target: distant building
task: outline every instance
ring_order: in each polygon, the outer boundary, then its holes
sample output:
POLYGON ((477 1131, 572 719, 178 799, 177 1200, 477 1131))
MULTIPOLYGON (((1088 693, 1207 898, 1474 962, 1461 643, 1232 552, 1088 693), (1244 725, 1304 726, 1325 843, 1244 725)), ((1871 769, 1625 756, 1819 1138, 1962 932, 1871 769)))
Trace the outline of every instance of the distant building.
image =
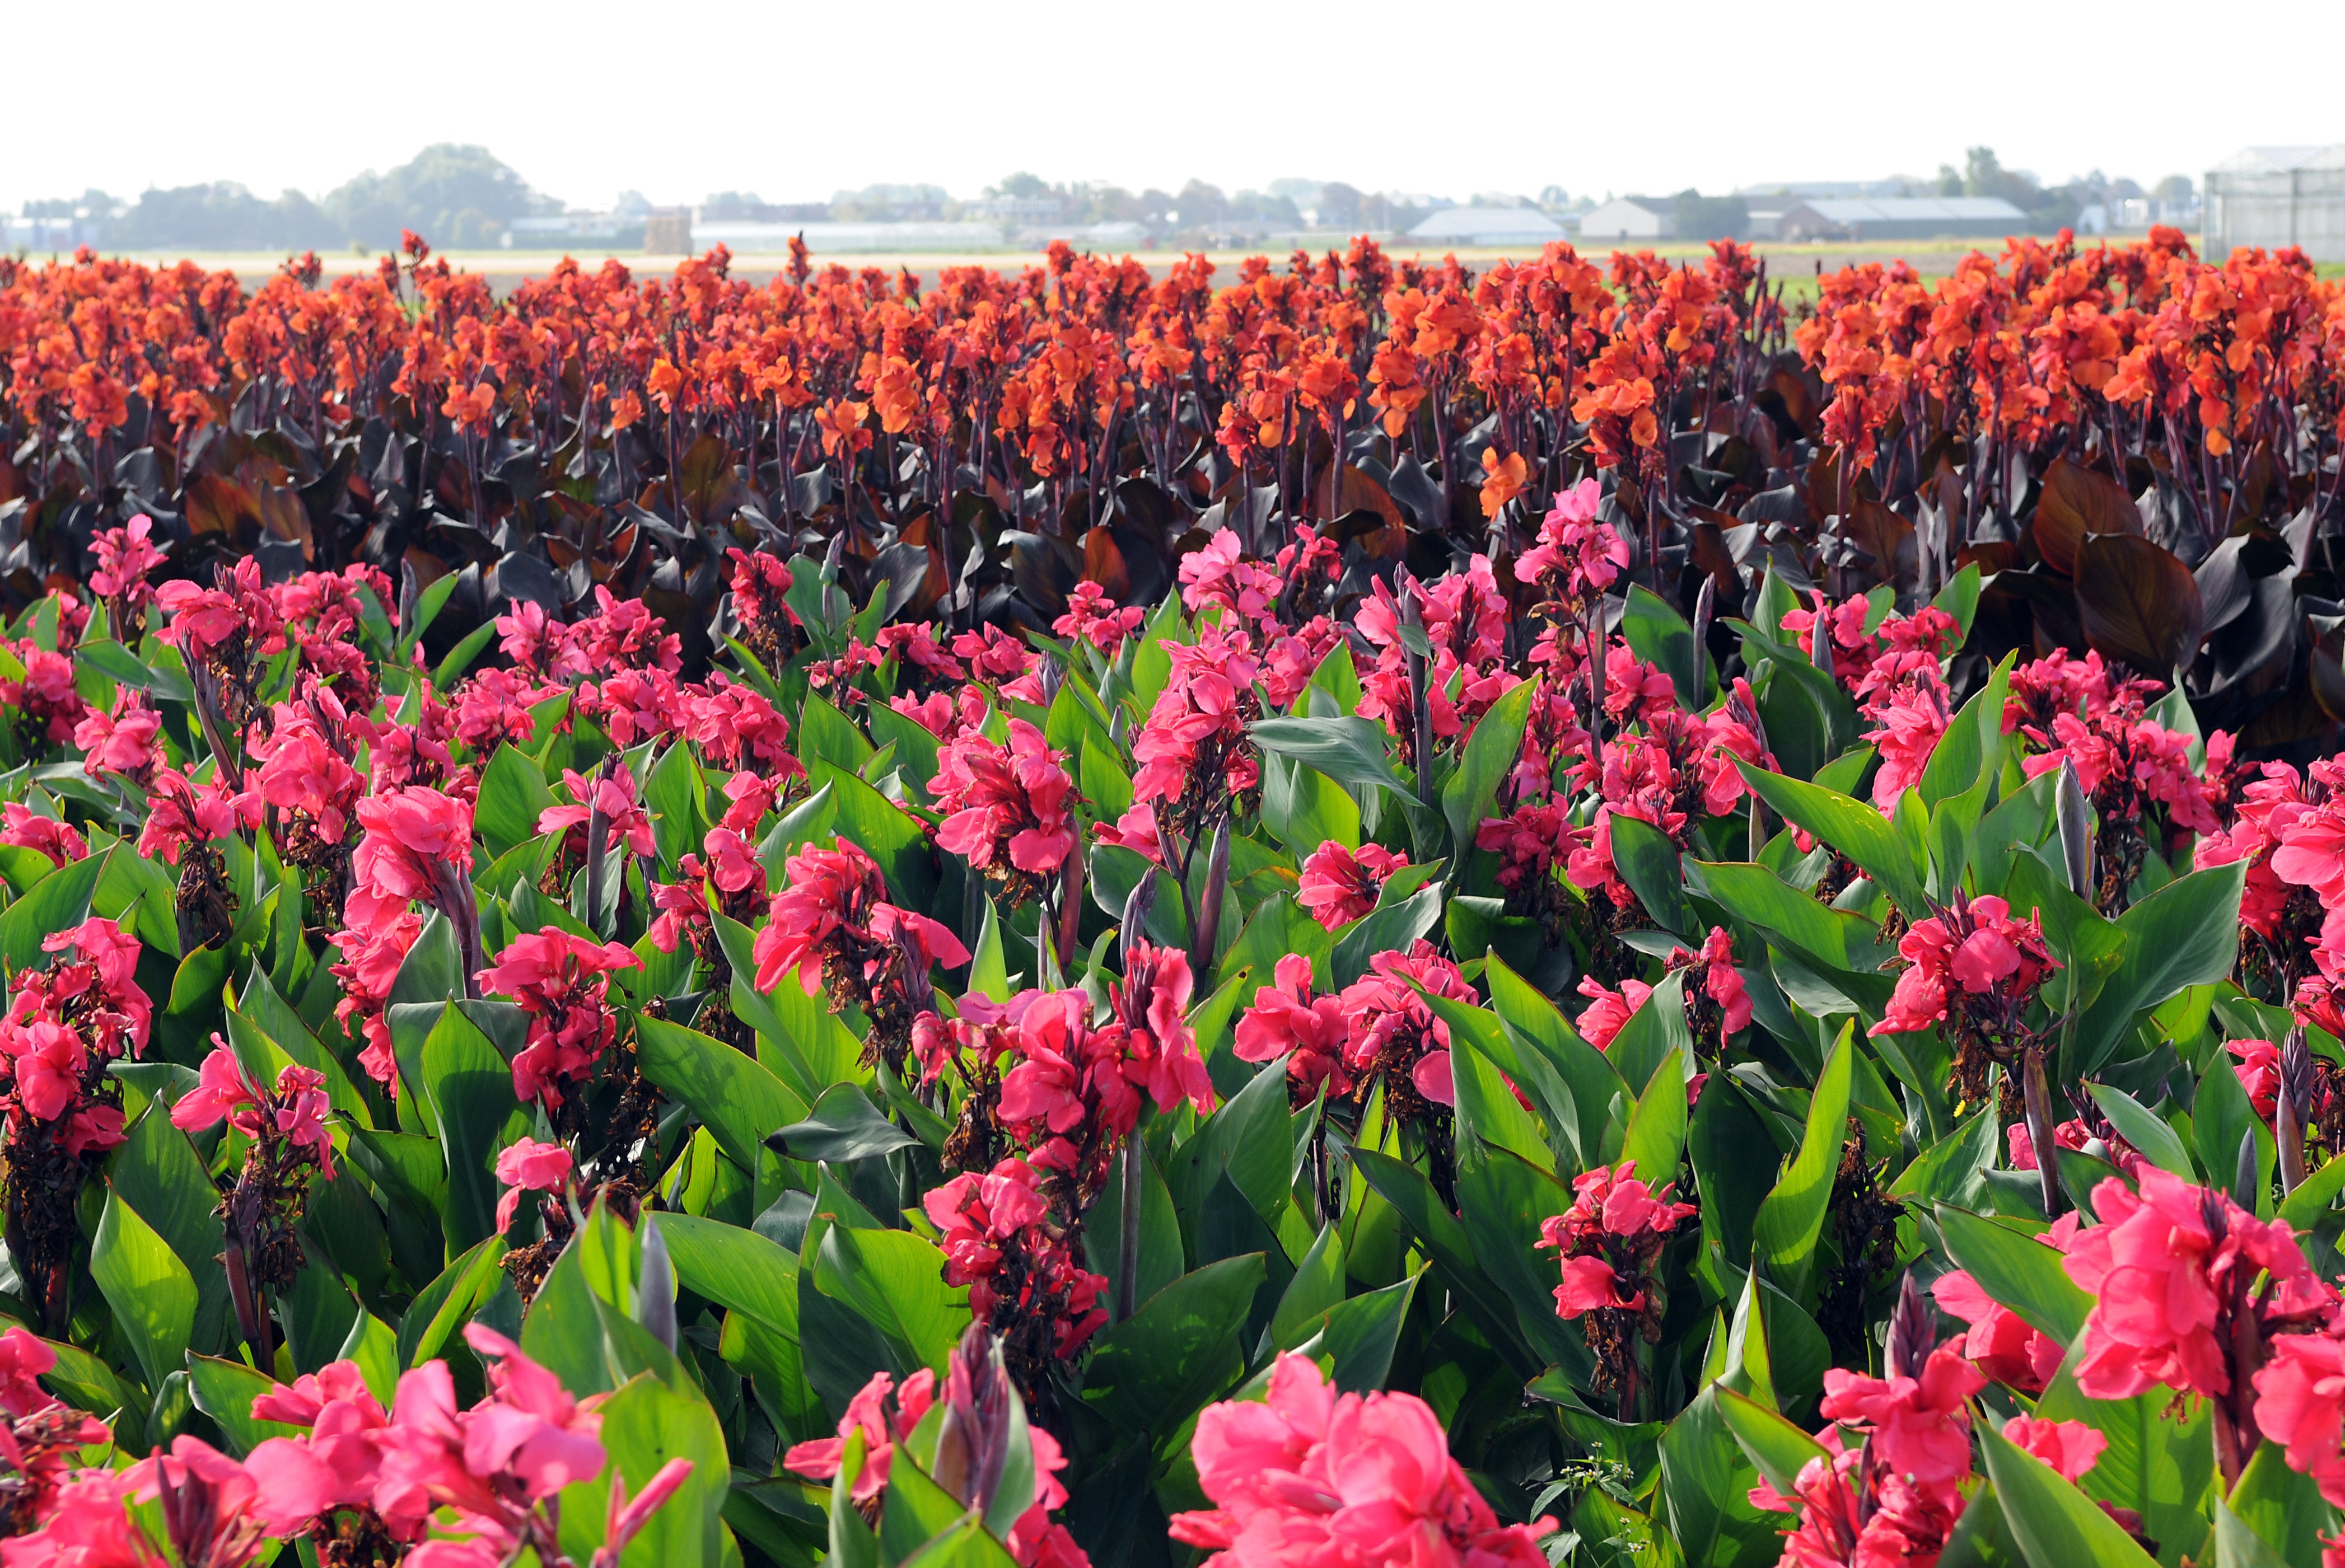
POLYGON ((640 242, 644 220, 641 217, 628 217, 613 211, 573 210, 560 214, 521 217, 512 219, 497 240, 502 248, 580 250, 595 248, 632 248, 640 242))
POLYGON ((993 220, 1013 228, 1051 224, 1061 217, 1065 206, 1058 197, 1051 196, 1023 197, 1002 196, 974 200, 962 205, 964 218, 974 220, 993 220))
POLYGON ((2117 205, 2113 222, 2121 229, 2144 230, 2155 225, 2165 225, 2186 229, 2198 228, 2204 212, 2200 199, 2195 194, 2182 200, 2160 200, 2148 197, 2122 198, 2117 205))
POLYGON ((1997 197, 1859 199, 1820 198, 1801 201, 1783 212, 1777 221, 1777 238, 1798 242, 1823 239, 1868 240, 1944 238, 1998 238, 2025 231, 2027 215, 2013 204, 1997 197))
POLYGON ((1408 231, 1411 239, 1477 246, 1538 246, 1565 238, 1565 231, 1553 219, 1533 207, 1457 207, 1433 213, 1408 231))
POLYGON ((687 207, 655 207, 645 218, 644 249, 648 254, 682 256, 692 254, 694 248, 692 214, 687 207))
POLYGON ((1581 216, 1579 231, 1582 240, 1662 239, 1675 237, 1674 202, 1649 197, 1629 197, 1612 199, 1592 208, 1581 216))
POLYGON ((0 248, 9 252, 70 253, 81 245, 100 243, 100 228, 93 222, 68 217, 26 217, 0 216, 0 248))
POLYGON ((2296 245, 2316 262, 2345 261, 2345 144, 2325 147, 2249 147, 2208 172, 2205 183, 2203 251, 2208 260, 2220 262, 2238 248, 2255 247, 2269 250, 2296 245))
POLYGON ((1744 236, 1751 240, 1781 238, 1780 229, 1782 219, 1792 208, 1801 204, 1798 197, 1781 195, 1763 195, 1744 197, 1747 216, 1744 236))
POLYGON ((1047 225, 1019 232, 1018 238, 1021 245, 1039 249, 1053 240, 1063 240, 1080 251, 1125 251, 1144 248, 1149 238, 1146 227, 1135 221, 1107 221, 1085 226, 1047 225))
POLYGON ((1733 193, 1747 197, 1786 197, 1795 199, 1873 199, 1900 197, 1917 187, 1927 188, 1928 182, 1898 176, 1881 180, 1782 182, 1746 186, 1733 193))
POLYGON ((703 248, 721 243, 736 255, 785 255, 792 237, 802 236, 809 249, 819 256, 898 252, 957 254, 1003 249, 1009 242, 1002 227, 994 223, 926 221, 922 222, 838 222, 774 224, 737 223, 699 225, 695 235, 703 248))

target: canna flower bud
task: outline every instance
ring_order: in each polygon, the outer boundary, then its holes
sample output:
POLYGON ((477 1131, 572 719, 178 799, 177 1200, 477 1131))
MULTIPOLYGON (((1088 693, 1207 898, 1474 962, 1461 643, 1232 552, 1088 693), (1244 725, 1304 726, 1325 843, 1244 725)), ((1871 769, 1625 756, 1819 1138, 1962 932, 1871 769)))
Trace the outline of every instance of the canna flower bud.
POLYGON ((937 1482, 966 1506, 982 1511, 991 1505, 1004 1472, 1012 1432, 1012 1402, 1015 1398, 996 1339, 982 1324, 972 1322, 964 1332, 949 1365, 944 1400, 945 1411, 936 1452, 935 1472, 937 1482))
POLYGON ((2057 822, 2066 873, 2070 888, 2078 897, 2089 900, 2092 896, 2091 878, 2093 823, 2090 808, 2073 762, 2063 757, 2056 794, 2057 822))
POLYGON ((2284 1192, 2293 1193, 2305 1179, 2304 1152, 2305 1133, 2311 1113, 2313 1068, 2305 1028, 2299 1024, 2289 1033, 2279 1056, 2279 1083, 2275 1126, 2279 1154, 2279 1174, 2284 1192))

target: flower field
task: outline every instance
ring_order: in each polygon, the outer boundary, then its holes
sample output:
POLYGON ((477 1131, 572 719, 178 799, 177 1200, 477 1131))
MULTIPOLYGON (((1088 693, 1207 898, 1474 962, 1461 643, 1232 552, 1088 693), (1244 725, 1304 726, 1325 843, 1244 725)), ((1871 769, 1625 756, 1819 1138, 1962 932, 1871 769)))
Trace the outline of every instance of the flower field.
POLYGON ((0 1568, 1426 1568, 2345 1564, 2345 289, 2292 252, 2209 264, 2162 229, 2121 248, 2017 239, 1927 284, 1902 266, 1844 269, 1797 306, 1732 244, 1697 267, 1549 251, 1477 274, 1378 251, 1151 272, 1065 251, 1021 276, 793 268, 753 288, 716 252, 657 279, 566 264, 501 298, 411 243, 362 278, 294 261, 257 290, 192 267, 0 262, 0 1568))

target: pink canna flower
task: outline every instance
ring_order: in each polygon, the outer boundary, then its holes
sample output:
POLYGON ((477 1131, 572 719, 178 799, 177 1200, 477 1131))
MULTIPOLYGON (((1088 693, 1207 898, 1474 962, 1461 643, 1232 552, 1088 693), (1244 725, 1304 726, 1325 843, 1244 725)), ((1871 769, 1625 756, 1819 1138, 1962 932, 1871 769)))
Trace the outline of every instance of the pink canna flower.
POLYGON ((471 869, 472 862, 472 814, 469 805, 437 790, 421 785, 402 785, 385 790, 359 801, 354 813, 364 834, 351 860, 352 887, 344 917, 354 929, 372 926, 417 900, 440 905, 449 895, 452 878, 471 869))
POLYGON ((489 1393, 477 1406, 459 1411, 446 1363, 436 1361, 401 1375, 385 1443, 380 1492, 420 1491, 435 1504, 455 1510, 473 1528, 511 1535, 521 1512, 574 1482, 599 1476, 606 1457, 598 1438, 601 1419, 571 1397, 553 1373, 522 1353, 513 1341, 477 1322, 465 1326, 466 1340, 487 1364, 489 1393))
POLYGON ((1183 602, 1192 612, 1202 612, 1208 604, 1226 607, 1247 624, 1272 618, 1284 582, 1269 566, 1244 559, 1238 531, 1226 527, 1213 535, 1204 547, 1182 557, 1178 567, 1183 602))
POLYGON ((1078 839, 1068 802, 1073 787, 1060 754, 1048 747, 1040 731, 1021 718, 1010 721, 1008 746, 998 745, 978 732, 968 732, 941 747, 932 790, 942 821, 938 833, 939 846, 986 870, 998 880, 1015 880, 1022 894, 1030 897, 1033 878, 1060 868, 1078 839))
POLYGON ((1883 1467, 1924 1487, 1952 1490, 1971 1469, 1968 1399, 1985 1386, 1985 1378, 1952 1348, 1942 1345, 1931 1351, 1918 1377, 1901 1372, 1883 1378, 1842 1369, 1827 1370, 1821 1413, 1842 1423, 1869 1425, 1872 1454, 1883 1467))
POLYGON ((564 1146, 524 1138, 500 1152, 495 1164, 496 1178, 508 1189, 501 1196, 496 1213, 498 1233, 507 1231, 525 1191, 560 1192, 567 1187, 574 1168, 574 1158, 564 1146))
POLYGON ((0 807, 0 844, 36 850, 57 866, 87 856, 87 844, 80 832, 65 822, 35 814, 29 806, 20 802, 10 802, 0 807))
POLYGON ((788 856, 785 867, 785 887, 774 896, 770 923, 759 936, 756 953, 759 966, 756 985, 760 991, 771 991, 794 971, 807 996, 822 988, 826 956, 839 937, 868 923, 870 910, 884 900, 885 885, 876 863, 858 845, 842 837, 832 851, 810 845, 788 856))
POLYGON ((2270 1041, 2256 1039, 2232 1039, 2226 1043, 2227 1051, 2236 1058, 2233 1069, 2259 1117, 2269 1122, 2276 1116, 2279 1080, 2279 1049, 2270 1041))
POLYGON ((376 925, 345 929, 329 938, 342 956, 330 967, 343 992, 335 1007, 335 1019, 348 1034, 365 1042, 358 1058, 370 1077, 395 1097, 400 1078, 385 1010, 401 966, 420 935, 423 920, 412 910, 400 908, 381 913, 376 925))
POLYGON ((2159 1384, 2212 1398, 2232 1391, 2230 1347, 2238 1314, 2253 1314, 2255 1331, 2265 1334, 2324 1314, 2334 1307, 2337 1294, 2316 1277, 2286 1221, 2262 1222, 2218 1193, 2198 1188, 2154 1166, 2137 1168, 2138 1195, 2117 1178, 2095 1188, 2092 1205, 2103 1222, 2076 1233, 2063 1261, 2071 1279, 2097 1298, 2085 1325, 2076 1383, 2089 1398, 2129 1398, 2159 1384), (2249 1284, 2267 1275, 2267 1281, 2247 1295, 2249 1284))
POLYGON ((1122 1076, 1167 1112, 1186 1101, 1201 1114, 1210 1113, 1217 1100, 1186 1014, 1194 985, 1186 954, 1136 939, 1126 946, 1124 976, 1109 981, 1110 1001, 1123 1033, 1122 1076))
POLYGON ((483 989, 510 995, 530 1017, 529 1039, 512 1063, 515 1096, 525 1102, 542 1099, 550 1107, 561 1104, 563 1086, 582 1082, 616 1036, 616 1017, 607 1000, 609 974, 642 966, 640 958, 619 943, 597 944, 570 933, 552 929, 517 937, 478 978, 483 989))
POLYGON ((2043 1462, 2073 1483, 2092 1469, 2107 1446, 2107 1437, 2084 1421, 2076 1420, 2060 1421, 2021 1415, 2007 1421, 2002 1430, 2005 1438, 2043 1462))
POLYGON ((878 1371, 851 1400, 835 1437, 796 1443, 785 1454, 784 1467, 810 1480, 827 1481, 836 1475, 843 1463, 847 1438, 859 1431, 865 1439, 864 1459, 851 1494, 858 1503, 874 1502, 885 1490, 895 1446, 907 1439, 935 1401, 935 1376, 925 1368, 909 1376, 898 1393, 891 1374, 878 1371))
POLYGON ((622 763, 608 775, 587 779, 573 770, 564 770, 563 783, 574 804, 547 807, 541 813, 537 826, 540 835, 577 831, 579 845, 584 846, 585 828, 598 808, 604 818, 604 844, 601 846, 607 854, 624 845, 626 852, 642 857, 655 855, 656 848, 649 817, 638 798, 635 782, 629 769, 622 763))
POLYGON ((0 1543, 0 1563, 10 1568, 165 1568, 167 1559, 127 1512, 137 1483, 130 1472, 84 1468, 65 1478, 55 1492, 46 1519, 37 1532, 0 1543))
POLYGON ((1543 1221, 1539 1247, 1556 1249, 1562 1256, 1563 1281, 1555 1291, 1558 1315, 1568 1320, 1597 1310, 1643 1313, 1650 1304, 1645 1283, 1665 1241, 1679 1221, 1696 1213, 1695 1206, 1670 1200, 1673 1186, 1666 1185, 1657 1192, 1631 1174, 1633 1166, 1625 1162, 1616 1169, 1599 1167, 1575 1179, 1575 1201, 1566 1212, 1543 1221))
POLYGON ((608 1500, 603 1543, 597 1547, 592 1559, 593 1568, 614 1568, 625 1549, 646 1525, 654 1513, 678 1492, 695 1469, 695 1462, 682 1457, 671 1459, 659 1468, 640 1492, 630 1497, 624 1474, 614 1471, 608 1500))
POLYGON ((1582 1037, 1598 1050, 1604 1051, 1650 996, 1654 987, 1632 976, 1623 978, 1621 989, 1616 992, 1605 987, 1592 976, 1583 976, 1576 987, 1580 995, 1590 998, 1590 1004, 1579 1016, 1576 1025, 1582 1037))
POLYGON ((1697 1043, 1713 1054, 1722 1053, 1727 1038, 1749 1027, 1752 1017, 1752 1005, 1742 979, 1734 966, 1731 938, 1722 928, 1713 926, 1697 953, 1676 947, 1665 964, 1669 969, 1698 970, 1699 994, 1708 1004, 1694 1009, 1703 1015, 1699 1026, 1702 1035, 1697 1043), (1711 1027, 1716 1028, 1716 1038, 1709 1037, 1711 1027))
POLYGON ((933 919, 885 903, 886 885, 877 864, 851 840, 840 837, 834 850, 807 845, 787 858, 785 885, 772 901, 768 924, 758 933, 753 949, 757 989, 770 992, 794 972, 807 996, 825 990, 834 1011, 858 1006, 868 1020, 871 1053, 898 1069, 909 1050, 915 1020, 930 1008, 932 967, 963 966, 970 955, 952 931, 933 919))
POLYGON ((1244 632, 1207 627, 1195 645, 1164 644, 1172 662, 1172 673, 1132 743, 1134 803, 1140 804, 1160 803, 1161 820, 1184 825, 1216 801, 1246 794, 1260 783, 1260 761, 1245 736, 1245 725, 1257 707, 1252 691, 1259 660, 1244 632))
POLYGON ((1344 989, 1339 997, 1346 1025, 1344 1064, 1356 1083, 1384 1074, 1390 1093, 1405 1081, 1426 1107, 1454 1105, 1449 1032, 1424 1000, 1426 993, 1471 1004, 1479 999, 1453 962, 1438 954, 1428 942, 1418 940, 1406 953, 1389 951, 1371 956, 1368 973, 1344 989))
POLYGON ((1954 1270, 1938 1279, 1931 1288, 1938 1307, 1970 1326, 1951 1343, 1988 1379, 2028 1393, 2041 1392, 2063 1361, 2066 1348, 1991 1298, 1967 1273, 1954 1270))
POLYGON ((1077 1261, 1041 1187, 1047 1173, 1038 1157, 1003 1158, 983 1176, 964 1172, 926 1195, 923 1210, 940 1231, 948 1284, 968 1284, 973 1321, 1002 1330, 1039 1320, 1047 1324, 1053 1353, 1061 1359, 1074 1356, 1108 1317, 1100 1302, 1109 1282, 1077 1261))
POLYGON ((1600 485, 1592 478, 1559 492, 1540 525, 1539 542, 1520 555, 1513 567, 1518 581, 1528 585, 1541 586, 1576 602, 1608 590, 1631 562, 1629 545, 1614 528, 1596 521, 1601 501, 1600 485))
POLYGON ((2254 1375, 2256 1424, 2265 1438, 2283 1447, 2288 1466, 2316 1480, 2323 1498, 2335 1506, 2345 1507, 2345 1332, 2335 1320, 2319 1332, 2283 1334, 2270 1342, 2269 1361, 2254 1375))
POLYGON ((255 1419, 311 1429, 303 1436, 265 1439, 248 1457, 245 1466, 259 1485, 258 1511, 273 1535, 290 1536, 340 1510, 375 1512, 397 1542, 419 1541, 425 1528, 428 1502, 420 1492, 386 1498, 378 1494, 390 1420, 354 1361, 340 1361, 257 1398, 251 1410, 255 1419))
POLYGON ((1274 984, 1257 988, 1252 1005, 1235 1024, 1233 1052, 1239 1059, 1258 1064, 1287 1057, 1291 1100, 1300 1105, 1315 1098, 1324 1082, 1331 1098, 1347 1093, 1352 1083, 1342 1058, 1348 1030, 1341 998, 1332 993, 1314 993, 1313 962, 1307 956, 1288 953, 1274 965, 1274 984))
POLYGON ((165 552, 152 542, 153 521, 147 514, 138 513, 123 525, 97 531, 90 544, 97 563, 89 579, 91 592, 104 598, 120 601, 125 610, 137 611, 155 597, 147 578, 165 561, 165 552))
POLYGON ((183 1096, 171 1108, 171 1123, 183 1130, 196 1130, 217 1125, 225 1118, 234 1121, 241 1115, 253 1125, 239 1128, 250 1134, 257 1130, 257 1119, 251 1113, 260 1101, 261 1090, 249 1079, 234 1052, 223 1044, 216 1046, 200 1065, 198 1087, 183 1096))
POLYGON ((1965 1027, 2007 1027, 2008 1021, 2058 966, 2048 952, 2038 911, 2024 922, 2015 919, 2005 900, 1987 894, 1965 900, 1957 893, 1954 907, 1915 922, 1900 940, 1899 952, 1909 965, 1900 975, 1882 1022, 1870 1028, 1872 1036, 1922 1031, 1953 1017, 1965 1027))
POLYGON ((143 785, 152 779, 162 756, 156 744, 162 716, 147 703, 145 693, 132 687, 120 692, 111 711, 89 708, 74 731, 72 743, 85 752, 84 769, 93 776, 118 775, 143 785))
POLYGON ((1205 1561, 1216 1568, 1291 1568, 1294 1563, 1335 1563, 1368 1568, 1544 1568, 1538 1541, 1555 1526, 1545 1517, 1528 1525, 1503 1525, 1448 1452, 1447 1436, 1430 1407, 1406 1392, 1340 1393, 1327 1384, 1314 1361, 1283 1352, 1273 1368, 1266 1402, 1231 1401, 1210 1406, 1199 1415, 1192 1447, 1200 1485, 1215 1508, 1174 1515, 1172 1538, 1213 1553, 1205 1561))
POLYGON ((1903 791, 1920 781, 1935 747, 1951 724, 1950 697, 1934 662, 1887 693, 1875 713, 1879 725, 1863 737, 1875 744, 1882 761, 1873 786, 1873 801, 1884 814, 1893 811, 1903 791))
POLYGON ((9 1416, 21 1418, 58 1401, 40 1386, 36 1380, 55 1368, 57 1358, 54 1350, 25 1328, 12 1325, 0 1337, 0 1410, 9 1416))
POLYGON ((1408 864, 1406 855, 1369 842, 1355 853, 1335 841, 1325 842, 1303 861, 1296 902, 1324 927, 1332 931, 1363 917, 1376 907, 1385 883, 1397 871, 1408 864))
POLYGON ((1138 605, 1119 609, 1098 583, 1087 580, 1077 583, 1067 598, 1067 612, 1052 623, 1053 632, 1063 639, 1089 641, 1112 660, 1124 639, 1135 633, 1146 618, 1146 608, 1138 605))
POLYGON ((38 1019, 21 1028, 12 1027, 0 1049, 12 1057, 17 1102, 27 1115, 40 1121, 55 1121, 74 1106, 78 1098, 89 1055, 78 1034, 51 1019, 38 1019))
POLYGON ((1958 1520, 1962 1498, 1943 1489, 1924 1488, 1873 1462, 1866 1450, 1843 1451, 1836 1426, 1828 1428, 1820 1439, 1829 1457, 1810 1459, 1798 1474, 1792 1497, 1778 1495, 1764 1481, 1750 1493, 1750 1501, 1761 1510, 1801 1513, 1798 1526, 1787 1532, 1782 1563, 1793 1568, 1889 1568, 1935 1563, 1958 1520))

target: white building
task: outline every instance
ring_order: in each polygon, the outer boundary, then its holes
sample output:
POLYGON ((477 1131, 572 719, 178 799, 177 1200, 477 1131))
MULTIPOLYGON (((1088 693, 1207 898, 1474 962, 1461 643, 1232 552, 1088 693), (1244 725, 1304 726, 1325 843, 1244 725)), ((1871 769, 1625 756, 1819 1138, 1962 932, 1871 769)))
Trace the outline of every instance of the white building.
POLYGON ((1003 249, 1009 241, 1000 225, 990 223, 934 221, 901 222, 708 223, 695 225, 695 242, 705 247, 721 243, 738 255, 779 255, 787 253, 791 238, 802 236, 810 251, 820 257, 888 252, 955 254, 1003 249))
POLYGON ((1409 238, 1447 244, 1485 247, 1540 247, 1565 237, 1565 230, 1546 214, 1531 207, 1459 207, 1433 213, 1409 230, 1409 238))
POLYGON ((1912 198, 1844 199, 1820 198, 1800 202, 1780 217, 1777 236, 1785 241, 1802 242, 1822 239, 1863 240, 1944 238, 1998 238, 2025 232, 2026 214, 2011 203, 2000 197, 1919 197, 1912 198))
POLYGON ((1630 197, 1611 199, 1590 209, 1580 217, 1579 233, 1584 240, 1662 239, 1675 237, 1674 206, 1668 201, 1645 197, 1630 197))
POLYGON ((2296 245, 2316 262, 2345 261, 2345 143, 2325 147, 2272 147, 2247 148, 2208 172, 2206 177, 2202 251, 2208 260, 2219 262, 2241 246, 2272 250, 2296 245))
POLYGON ((81 245, 99 243, 97 226, 71 217, 26 217, 0 216, 0 248, 9 252, 68 254, 81 245))

